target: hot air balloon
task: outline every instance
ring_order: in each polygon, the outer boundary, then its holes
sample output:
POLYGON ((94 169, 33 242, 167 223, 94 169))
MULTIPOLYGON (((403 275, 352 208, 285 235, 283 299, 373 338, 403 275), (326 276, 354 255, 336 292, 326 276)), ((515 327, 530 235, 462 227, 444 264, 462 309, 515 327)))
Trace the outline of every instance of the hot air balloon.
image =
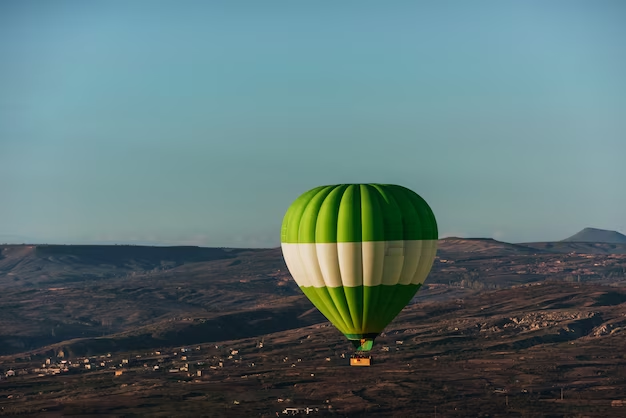
POLYGON ((313 304, 329 321, 353 343, 359 354, 371 350, 374 340, 411 300, 422 285, 432 267, 437 247, 438 232, 434 214, 426 202, 414 192, 402 186, 381 184, 341 184, 317 187, 303 194, 294 201, 285 214, 281 232, 281 246, 286 264, 296 283, 313 304))

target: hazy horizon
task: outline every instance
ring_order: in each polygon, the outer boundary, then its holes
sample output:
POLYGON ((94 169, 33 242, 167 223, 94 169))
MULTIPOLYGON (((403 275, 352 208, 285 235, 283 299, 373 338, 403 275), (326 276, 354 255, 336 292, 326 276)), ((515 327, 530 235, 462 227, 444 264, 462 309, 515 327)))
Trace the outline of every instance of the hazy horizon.
MULTIPOLYGON (((13 236, 14 241, 2 242, 0 239, 0 244, 9 245, 100 245, 123 246, 127 245, 134 246, 188 246, 210 247, 233 248, 276 248, 280 246, 279 244, 267 246, 252 246, 248 247, 244 246, 205 245, 192 242, 165 242, 157 243, 149 241, 117 241, 113 240, 109 241, 58 242, 41 242, 24 239, 18 242, 20 237, 13 236)), ((441 233, 439 239, 451 238, 474 239, 493 239, 514 244, 529 243, 534 242, 530 241, 519 242, 508 241, 491 237, 484 237, 478 236, 472 237, 468 236, 446 235, 441 237, 441 233)), ((549 241, 550 242, 558 242, 570 237, 565 237, 561 239, 549 241)), ((542 242, 540 241, 534 241, 535 242, 542 242)))
POLYGON ((489 237, 508 242, 558 241, 589 227, 626 232, 626 76, 626 3, 571 1, 507 3, 495 1, 428 3, 321 2, 301 3, 271 1, 216 4, 203 2, 27 1, 0 2, 0 203, 0 243, 196 245, 214 247, 278 247, 282 217, 293 200, 316 185, 344 183, 395 183, 411 188, 427 200, 437 217, 440 236, 489 237))

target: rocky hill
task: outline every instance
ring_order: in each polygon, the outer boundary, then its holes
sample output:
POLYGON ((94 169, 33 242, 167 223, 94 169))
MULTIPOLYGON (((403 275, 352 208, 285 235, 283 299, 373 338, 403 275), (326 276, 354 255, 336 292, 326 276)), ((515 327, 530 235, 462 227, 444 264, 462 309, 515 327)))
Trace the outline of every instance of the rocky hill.
POLYGON ((626 244, 626 236, 616 231, 607 230, 592 228, 586 228, 573 235, 563 240, 563 242, 576 242, 597 243, 620 244, 626 244))

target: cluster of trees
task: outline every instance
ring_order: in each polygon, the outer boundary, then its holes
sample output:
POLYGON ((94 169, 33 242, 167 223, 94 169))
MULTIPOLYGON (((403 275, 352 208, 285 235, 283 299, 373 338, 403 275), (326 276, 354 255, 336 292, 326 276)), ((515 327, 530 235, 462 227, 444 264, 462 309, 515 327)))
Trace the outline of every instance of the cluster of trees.
POLYGON ((600 272, 596 272, 592 274, 583 275, 579 275, 569 274, 563 277, 563 280, 567 282, 582 282, 587 280, 600 279, 605 279, 622 280, 626 279, 626 268, 619 266, 621 267, 615 267, 601 273, 600 272))
POLYGON ((459 283, 458 281, 460 287, 468 288, 476 290, 498 289, 501 287, 497 284, 493 283, 486 283, 479 280, 466 279, 462 279, 459 283))
POLYGON ((464 288, 468 288, 476 290, 481 290, 498 289, 502 287, 495 283, 486 283, 480 279, 479 273, 475 271, 471 271, 466 273, 457 274, 455 278, 448 281, 451 286, 458 286, 464 288))

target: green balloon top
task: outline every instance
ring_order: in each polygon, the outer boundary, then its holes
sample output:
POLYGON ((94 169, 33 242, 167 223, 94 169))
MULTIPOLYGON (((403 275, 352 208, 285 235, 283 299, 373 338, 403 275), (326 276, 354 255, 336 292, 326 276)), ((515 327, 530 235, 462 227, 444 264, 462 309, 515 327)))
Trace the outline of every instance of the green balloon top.
POLYGON ((435 217, 430 207, 418 194, 402 186, 381 184, 341 184, 317 187, 303 194, 289 207, 282 224, 281 243, 319 243, 418 240, 438 240, 438 232, 435 217))

